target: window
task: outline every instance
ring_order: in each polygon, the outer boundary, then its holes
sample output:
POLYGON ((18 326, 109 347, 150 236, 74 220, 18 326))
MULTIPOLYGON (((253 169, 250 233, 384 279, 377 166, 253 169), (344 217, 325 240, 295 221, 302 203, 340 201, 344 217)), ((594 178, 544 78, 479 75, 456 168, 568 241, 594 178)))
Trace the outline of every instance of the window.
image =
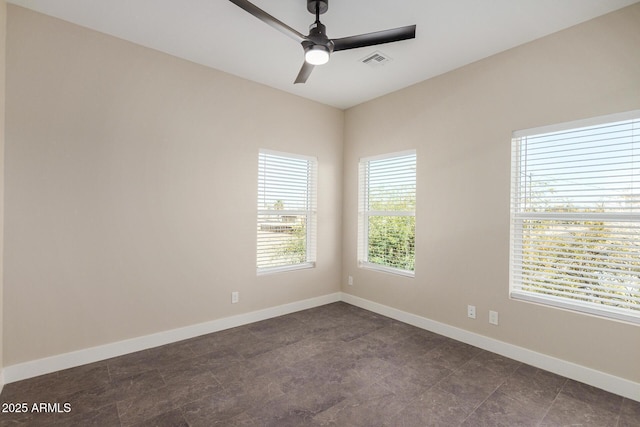
POLYGON ((510 291, 511 297, 618 319, 640 323, 640 111, 543 128, 516 132, 512 141, 510 291))
POLYGON ((414 277, 415 253, 415 214, 416 192, 416 151, 411 151, 361 159, 359 166, 359 224, 358 257, 360 266, 414 277))
POLYGON ((260 150, 259 157, 258 180, 257 254, 257 270, 258 274, 310 267, 315 267, 316 180, 317 162, 315 158, 264 150, 260 150))

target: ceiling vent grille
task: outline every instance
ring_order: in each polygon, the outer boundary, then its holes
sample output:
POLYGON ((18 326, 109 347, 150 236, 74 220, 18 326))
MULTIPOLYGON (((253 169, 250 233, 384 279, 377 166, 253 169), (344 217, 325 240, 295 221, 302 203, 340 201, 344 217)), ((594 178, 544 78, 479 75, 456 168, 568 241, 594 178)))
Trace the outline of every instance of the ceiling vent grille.
POLYGON ((372 53, 359 60, 361 62, 372 67, 378 67, 383 65, 386 63, 391 61, 391 58, 387 55, 379 51, 376 51, 372 53))

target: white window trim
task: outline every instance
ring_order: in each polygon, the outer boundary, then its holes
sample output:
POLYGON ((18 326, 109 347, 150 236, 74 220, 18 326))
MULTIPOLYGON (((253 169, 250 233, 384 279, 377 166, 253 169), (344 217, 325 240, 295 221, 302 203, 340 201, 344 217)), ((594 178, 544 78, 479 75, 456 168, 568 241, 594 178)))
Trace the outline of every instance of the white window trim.
MULTIPOLYGON (((269 155, 302 160, 310 162, 312 170, 310 174, 308 185, 308 210, 287 210, 286 213, 297 215, 303 215, 307 217, 306 238, 306 261, 302 263, 268 267, 256 267, 256 275, 260 276, 291 271, 314 268, 316 267, 317 229, 317 199, 318 161, 316 157, 267 149, 259 149, 259 155, 269 155)), ((262 214, 280 214, 282 211, 258 208, 257 213, 258 218, 262 214)))
POLYGON ((415 277, 415 271, 396 268, 373 263, 368 261, 368 248, 369 244, 368 239, 368 225, 370 216, 410 216, 415 217, 415 211, 366 211, 364 202, 366 182, 362 182, 362 169, 367 162, 411 155, 416 155, 416 149, 396 152, 360 158, 358 165, 358 213, 358 228, 357 261, 358 267, 370 270, 413 278, 415 277))
POLYGON ((631 313, 627 310, 618 309, 604 305, 600 306, 577 300, 522 290, 516 280, 517 270, 516 264, 522 265, 522 241, 514 237, 522 234, 522 224, 524 220, 538 219, 559 220, 578 220, 595 219, 603 221, 632 221, 640 224, 640 212, 584 214, 578 213, 549 213, 541 212, 521 213, 518 204, 514 199, 515 194, 519 194, 521 171, 517 169, 520 148, 519 139, 531 136, 564 131, 630 120, 637 120, 640 116, 640 109, 628 112, 613 114, 517 131, 513 132, 512 145, 511 214, 509 280, 510 298, 583 313, 605 318, 624 321, 636 324, 640 323, 640 313, 631 313))

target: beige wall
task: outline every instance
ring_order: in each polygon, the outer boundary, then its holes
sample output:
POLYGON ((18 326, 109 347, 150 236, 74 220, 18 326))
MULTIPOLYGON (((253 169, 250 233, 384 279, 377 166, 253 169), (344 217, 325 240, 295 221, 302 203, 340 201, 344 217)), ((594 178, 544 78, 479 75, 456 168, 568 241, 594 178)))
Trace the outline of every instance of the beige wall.
POLYGON ((4 366, 328 294, 339 291, 341 255, 341 176, 344 112, 10 5, 8 10, 6 175, 5 330, 4 366), (314 156, 319 159, 318 214, 319 235, 317 268, 256 278, 255 267, 257 161, 259 147, 314 156), (230 305, 230 293, 240 291, 240 304, 230 305), (312 122, 323 123, 311 133, 307 129, 312 122))
POLYGON ((343 291, 441 322, 635 381, 640 382, 640 327, 509 299, 509 229, 510 141, 511 131, 640 108, 640 3, 628 8, 552 35, 348 110, 346 114, 343 227, 343 291), (361 269, 356 264, 357 206, 357 164, 360 157, 401 150, 417 148, 418 167, 416 229, 416 279, 405 278, 361 269), (499 327, 488 325, 488 310, 498 310, 500 317, 499 327), (466 304, 477 305, 478 317, 475 321, 466 317, 466 304), (354 286, 346 286, 347 275, 354 276, 354 286))
MULTIPOLYGON (((2 372, 3 362, 3 320, 4 316, 3 289, 3 264, 4 230, 4 157, 5 135, 5 81, 6 59, 6 38, 7 6, 5 0, 0 0, 0 372, 2 372)), ((0 375, 0 391, 2 388, 2 379, 0 375)))

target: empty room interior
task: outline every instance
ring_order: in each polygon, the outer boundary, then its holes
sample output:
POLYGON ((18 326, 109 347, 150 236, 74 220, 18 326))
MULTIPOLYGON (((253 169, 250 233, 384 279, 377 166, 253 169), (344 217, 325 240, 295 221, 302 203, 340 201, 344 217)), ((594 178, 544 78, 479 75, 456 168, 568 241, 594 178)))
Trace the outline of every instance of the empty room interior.
POLYGON ((0 425, 335 425, 339 426, 514 425, 640 426, 640 3, 632 0, 476 1, 222 1, 142 1, 0 0, 1 285, 0 290, 0 425), (390 33, 351 37, 402 26, 404 36, 380 41, 390 33), (310 54, 320 52, 329 63, 313 66, 310 54))

